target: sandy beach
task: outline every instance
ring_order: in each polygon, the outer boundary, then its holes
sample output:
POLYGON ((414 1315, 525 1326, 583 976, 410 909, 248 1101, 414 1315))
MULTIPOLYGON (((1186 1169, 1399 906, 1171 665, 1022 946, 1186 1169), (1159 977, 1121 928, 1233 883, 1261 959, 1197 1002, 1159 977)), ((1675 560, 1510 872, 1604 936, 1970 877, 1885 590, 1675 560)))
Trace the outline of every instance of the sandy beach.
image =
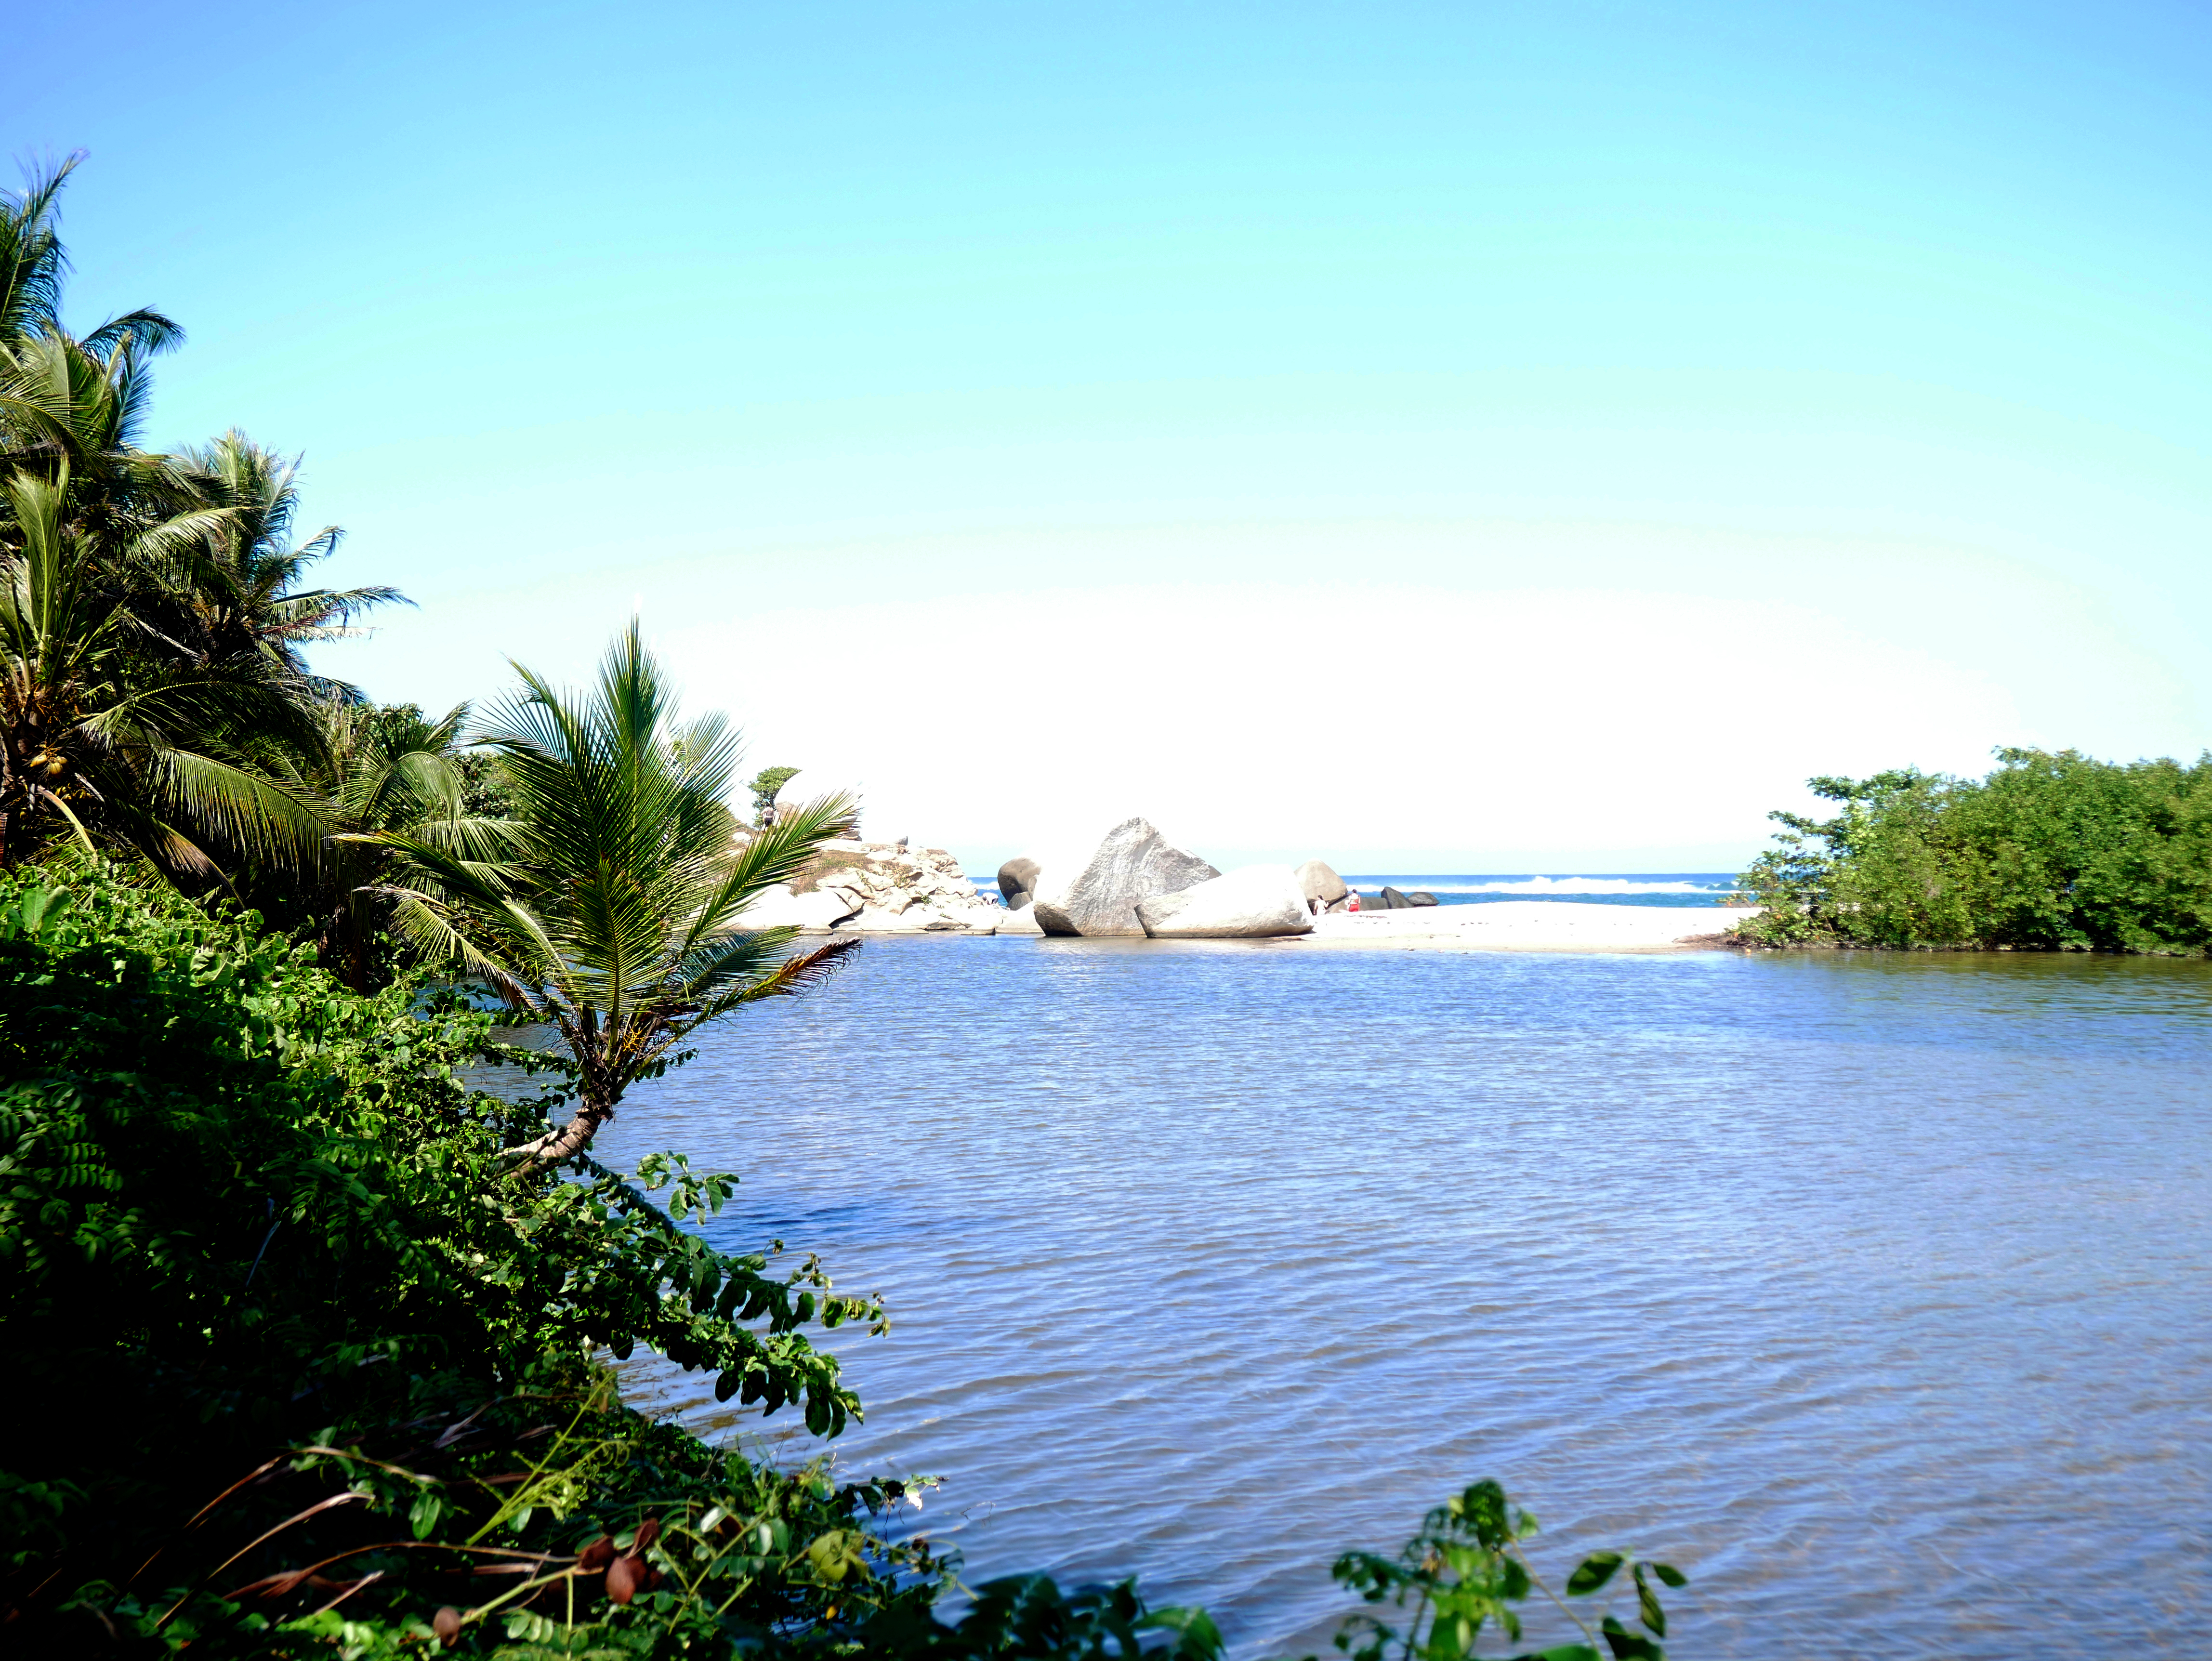
POLYGON ((1710 947, 1711 937, 1757 914, 1757 908, 1675 907, 1523 902, 1329 914, 1319 919, 1313 933, 1286 943, 1304 946, 1536 952, 1662 952, 1710 947))

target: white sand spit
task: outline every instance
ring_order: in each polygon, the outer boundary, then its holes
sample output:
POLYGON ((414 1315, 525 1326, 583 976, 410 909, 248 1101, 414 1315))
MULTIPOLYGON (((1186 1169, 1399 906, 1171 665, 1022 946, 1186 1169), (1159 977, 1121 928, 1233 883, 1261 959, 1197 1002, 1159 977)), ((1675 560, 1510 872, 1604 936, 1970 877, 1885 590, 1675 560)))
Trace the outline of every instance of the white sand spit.
POLYGON ((1301 949, 1352 947, 1540 952, 1658 952, 1697 948, 1744 919, 1758 915, 1758 908, 1674 907, 1534 902, 1504 902, 1328 915, 1317 920, 1315 933, 1283 945, 1301 949))

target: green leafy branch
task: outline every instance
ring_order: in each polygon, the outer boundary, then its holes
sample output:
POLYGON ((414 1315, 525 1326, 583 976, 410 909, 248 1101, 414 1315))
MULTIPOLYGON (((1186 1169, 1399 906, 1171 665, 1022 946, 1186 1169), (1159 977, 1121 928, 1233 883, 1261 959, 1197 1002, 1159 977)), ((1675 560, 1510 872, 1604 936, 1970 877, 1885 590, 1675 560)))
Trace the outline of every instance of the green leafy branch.
POLYGON ((1510 1502, 1497 1482, 1484 1479, 1428 1513, 1422 1528, 1396 1558, 1356 1551, 1340 1559, 1332 1571, 1339 1582, 1358 1592, 1366 1603, 1410 1610, 1401 1625, 1366 1613, 1351 1617, 1334 1641, 1356 1661, 1469 1661, 1488 1628, 1516 1643, 1522 1635, 1522 1606, 1533 1592, 1540 1592, 1581 1630, 1583 1641, 1547 1648, 1518 1661, 1662 1661, 1668 1618, 1653 1581, 1674 1589, 1686 1584, 1686 1577, 1669 1564, 1641 1561, 1625 1553, 1606 1550, 1589 1555, 1567 1576, 1563 1596, 1553 1591, 1527 1559, 1522 1542, 1539 1532, 1535 1518, 1510 1502), (1625 1568, 1635 1590, 1639 1634, 1610 1614, 1591 1610, 1595 1622, 1566 1600, 1595 1597, 1625 1568))

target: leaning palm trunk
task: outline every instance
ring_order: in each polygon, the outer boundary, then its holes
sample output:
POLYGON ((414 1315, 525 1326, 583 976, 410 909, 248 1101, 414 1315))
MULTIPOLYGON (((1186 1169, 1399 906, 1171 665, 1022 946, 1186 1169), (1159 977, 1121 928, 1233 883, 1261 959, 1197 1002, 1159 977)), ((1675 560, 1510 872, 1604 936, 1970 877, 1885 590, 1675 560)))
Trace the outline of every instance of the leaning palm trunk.
POLYGON ((785 815, 781 824, 740 843, 738 818, 726 804, 740 751, 735 730, 719 715, 678 724, 674 700, 633 624, 609 652, 596 687, 583 697, 561 691, 518 665, 523 690, 492 710, 478 738, 498 751, 515 806, 516 855, 499 861, 471 860, 422 837, 391 832, 365 838, 402 854, 413 880, 387 886, 396 923, 418 947, 483 978, 509 1006, 557 1029, 573 1062, 575 1110, 566 1124, 517 1148, 521 1171, 542 1170, 583 1154, 631 1085, 686 1058, 678 1047, 696 1030, 744 1004, 806 990, 829 976, 859 942, 846 940, 794 955, 792 928, 745 930, 742 913, 765 888, 799 874, 823 841, 849 830, 854 805, 842 795, 825 798, 785 815))
MULTIPOLYGON (((813 951, 783 958, 744 989, 744 996, 726 999, 709 1013, 679 1006, 647 1016, 602 1022, 597 1011, 586 1007, 580 1016, 549 999, 546 1012, 561 1033, 577 1064, 578 1107, 567 1123, 515 1149, 518 1170, 562 1164, 587 1149, 600 1126, 611 1119, 629 1082, 656 1074, 674 1060, 674 1047, 696 1027, 742 1002, 798 992, 827 976, 860 941, 849 939, 832 941, 813 951)), ((769 935, 787 939, 790 931, 779 929, 752 937, 767 944, 769 935)))

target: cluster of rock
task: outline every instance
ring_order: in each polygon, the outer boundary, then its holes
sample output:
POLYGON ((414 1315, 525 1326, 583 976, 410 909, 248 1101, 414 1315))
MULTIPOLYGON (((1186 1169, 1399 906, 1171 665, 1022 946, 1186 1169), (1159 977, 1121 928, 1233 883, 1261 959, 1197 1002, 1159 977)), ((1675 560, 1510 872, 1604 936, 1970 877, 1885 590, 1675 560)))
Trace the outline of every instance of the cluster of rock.
POLYGON ((811 933, 1030 934, 1174 939, 1264 938, 1310 933, 1318 913, 1346 909, 1351 891, 1326 863, 1249 866, 1225 873, 1171 843, 1143 818, 1132 818, 1073 856, 1009 859, 998 873, 1003 909, 979 892, 953 855, 940 848, 910 851, 905 843, 830 841, 802 875, 758 895, 742 917, 747 928, 788 927, 811 933))
POLYGON ((1395 887, 1386 885, 1382 888, 1378 897, 1369 909, 1382 910, 1416 909, 1437 906, 1439 903, 1435 894, 1425 891, 1401 891, 1395 887))
MULTIPOLYGON (((837 929, 872 933, 997 933, 1009 916, 981 894, 950 852, 934 848, 909 852, 905 844, 842 840, 824 843, 810 867, 790 883, 775 885, 757 897, 743 916, 746 928, 793 927, 810 933, 837 929)), ((1005 932, 1035 932, 1033 926, 1018 926, 1005 932)))
POLYGON ((1064 860, 1019 856, 1002 865, 998 880, 1011 917, 1031 916, 1037 931, 1046 935, 1176 939, 1273 937, 1310 933, 1316 911, 1342 904, 1348 891, 1333 870, 1318 860, 1299 867, 1260 864, 1223 873, 1205 860, 1169 843, 1148 820, 1134 817, 1111 829, 1091 850, 1064 860))

